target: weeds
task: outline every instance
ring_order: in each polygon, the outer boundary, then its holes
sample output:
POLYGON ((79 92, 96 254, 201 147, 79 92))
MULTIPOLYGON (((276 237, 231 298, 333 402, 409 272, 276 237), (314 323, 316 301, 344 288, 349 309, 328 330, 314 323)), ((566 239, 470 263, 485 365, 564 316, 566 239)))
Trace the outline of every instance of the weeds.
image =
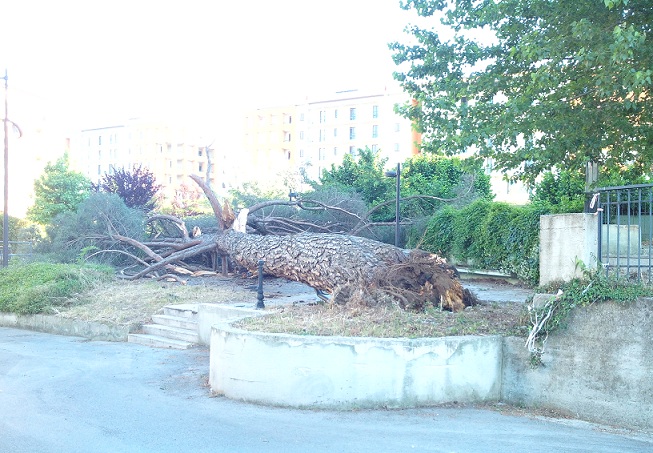
POLYGON ((572 313, 575 309, 589 306, 595 303, 600 303, 610 301, 624 304, 633 302, 640 297, 653 295, 653 288, 638 283, 634 283, 611 277, 607 277, 600 270, 592 272, 585 269, 585 277, 581 279, 574 279, 559 286, 557 295, 538 307, 529 306, 529 313, 531 328, 526 344, 531 356, 530 362, 533 367, 542 365, 542 357, 549 334, 566 327, 572 313))

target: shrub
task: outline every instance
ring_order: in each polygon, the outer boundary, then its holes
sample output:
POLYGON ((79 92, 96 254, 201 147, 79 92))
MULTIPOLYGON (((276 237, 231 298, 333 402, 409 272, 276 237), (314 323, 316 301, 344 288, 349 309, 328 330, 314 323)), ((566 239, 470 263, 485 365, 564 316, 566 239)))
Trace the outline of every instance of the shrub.
POLYGON ((431 217, 423 237, 422 249, 442 255, 458 263, 464 262, 472 268, 491 269, 510 273, 527 282, 536 283, 539 279, 539 216, 549 212, 546 204, 532 204, 525 206, 515 206, 507 204, 479 200, 461 209, 446 207, 431 217))
MULTIPOLYGON (((61 262, 75 262, 91 251, 112 248, 123 250, 124 246, 108 237, 109 231, 136 239, 144 239, 144 213, 137 209, 131 209, 127 207, 119 196, 115 194, 94 193, 79 205, 76 211, 63 213, 56 217, 47 229, 49 244, 41 250, 51 254, 53 260, 61 262)), ((96 256, 96 261, 108 264, 119 264, 124 258, 118 254, 104 254, 96 256)))
POLYGON ((55 264, 39 262, 20 265, 13 265, 0 270, 0 311, 21 314, 48 313, 56 306, 64 306, 69 303, 69 298, 91 288, 98 282, 107 281, 113 277, 113 269, 109 267, 55 264))

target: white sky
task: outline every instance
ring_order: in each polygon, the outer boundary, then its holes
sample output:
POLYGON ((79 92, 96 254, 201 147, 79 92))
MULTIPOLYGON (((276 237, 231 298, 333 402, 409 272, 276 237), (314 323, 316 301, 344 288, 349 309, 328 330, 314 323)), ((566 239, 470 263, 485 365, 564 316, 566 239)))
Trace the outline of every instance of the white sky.
POLYGON ((260 107, 272 104, 293 102, 301 96, 318 92, 360 88, 369 83, 378 86, 390 81, 394 68, 387 42, 404 39, 403 28, 413 16, 399 8, 399 0, 192 0, 4 0, 0 5, 0 71, 8 69, 10 118, 23 127, 40 119, 67 125, 72 130, 113 124, 138 116, 176 117, 204 123, 217 119, 241 116, 234 106, 238 102, 247 107, 260 107))

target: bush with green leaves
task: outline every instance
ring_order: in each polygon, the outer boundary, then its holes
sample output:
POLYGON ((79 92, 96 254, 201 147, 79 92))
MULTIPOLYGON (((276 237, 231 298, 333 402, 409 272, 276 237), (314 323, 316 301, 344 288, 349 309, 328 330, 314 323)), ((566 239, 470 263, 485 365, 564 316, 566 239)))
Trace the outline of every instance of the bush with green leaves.
POLYGON ((110 233, 122 235, 138 240, 143 240, 145 236, 145 216, 142 210, 129 208, 117 194, 93 193, 79 205, 76 211, 62 213, 54 219, 47 229, 48 243, 41 251, 49 253, 54 261, 72 263, 83 259, 88 255, 92 254, 100 250, 111 249, 117 252, 95 254, 94 262, 109 264, 119 264, 125 262, 125 256, 119 253, 127 250, 123 244, 109 237, 110 233))
POLYGON ((34 204, 28 210, 27 214, 28 218, 42 225, 48 225, 58 214, 74 211, 81 202, 87 198, 91 190, 91 181, 82 174, 69 168, 68 156, 64 155, 53 164, 49 162, 45 167, 43 175, 34 183, 34 204))
POLYGON ((535 284, 539 279, 539 220, 541 215, 548 213, 548 206, 541 204, 532 204, 524 206, 517 206, 483 200, 479 200, 460 209, 447 206, 432 216, 419 245, 424 250, 440 254, 457 263, 464 263, 473 268, 496 270, 513 274, 522 280, 535 284))
POLYGON ((70 302, 70 298, 90 289, 100 282, 108 281, 113 278, 114 270, 110 267, 44 263, 43 261, 20 265, 11 265, 6 268, 0 269, 0 312, 10 312, 20 314, 48 313, 55 312, 56 307, 67 306, 70 302))
MULTIPOLYGON (((358 150, 358 155, 354 157, 350 154, 345 155, 341 164, 337 166, 333 165, 328 170, 324 170, 320 178, 319 185, 353 189, 364 201, 370 207, 394 197, 394 180, 385 176, 385 170, 387 159, 383 158, 378 154, 367 148, 358 150)), ((314 183, 316 189, 318 184, 314 183)))

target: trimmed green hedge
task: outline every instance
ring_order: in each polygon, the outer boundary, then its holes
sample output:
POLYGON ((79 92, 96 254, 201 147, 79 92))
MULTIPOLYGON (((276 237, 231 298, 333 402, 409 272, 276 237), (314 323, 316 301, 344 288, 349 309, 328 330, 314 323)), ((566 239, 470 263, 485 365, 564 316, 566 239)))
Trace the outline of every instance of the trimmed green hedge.
POLYGON ((479 200, 461 209, 446 206, 431 218, 424 234, 420 248, 439 254, 455 261, 467 263, 471 268, 493 270, 514 274, 521 280, 535 284, 539 281, 539 225, 540 215, 549 213, 550 209, 545 204, 531 204, 524 206, 516 206, 505 203, 491 202, 484 200, 479 200))
POLYGON ((113 268, 104 266, 86 266, 35 262, 22 265, 12 265, 0 270, 0 312, 10 312, 20 314, 33 314, 50 312, 52 307, 68 305, 70 298, 91 288, 98 282, 112 279, 114 274, 113 268))

